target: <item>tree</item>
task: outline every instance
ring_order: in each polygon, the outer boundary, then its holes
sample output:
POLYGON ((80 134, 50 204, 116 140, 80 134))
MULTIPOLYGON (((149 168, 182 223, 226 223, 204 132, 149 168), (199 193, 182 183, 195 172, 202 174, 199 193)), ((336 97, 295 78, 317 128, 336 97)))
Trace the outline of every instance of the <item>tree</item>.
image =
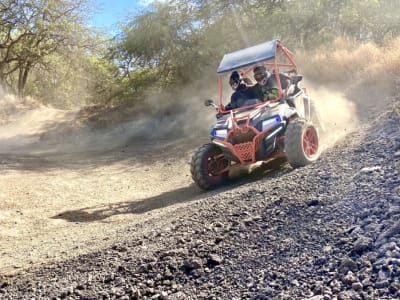
POLYGON ((140 93, 145 90, 159 91, 197 82, 208 76, 201 76, 215 71, 220 60, 225 53, 270 40, 279 39, 291 49, 304 49, 308 51, 323 45, 329 45, 338 37, 359 42, 374 42, 379 44, 400 34, 400 24, 397 20, 400 13, 400 7, 397 0, 365 0, 361 1, 343 0, 338 1, 322 0, 250 0, 243 2, 232 0, 211 1, 207 0, 174 0, 163 3, 156 3, 150 9, 139 14, 125 24, 114 48, 112 58, 120 64, 120 68, 128 93, 140 93))
POLYGON ((122 29, 122 33, 118 38, 118 42, 114 52, 113 58, 118 60, 121 64, 122 74, 129 79, 132 85, 140 84, 155 89, 168 89, 172 87, 182 85, 192 81, 200 71, 203 64, 209 64, 208 57, 204 57, 201 52, 202 50, 199 44, 199 39, 200 29, 196 23, 191 7, 172 4, 154 3, 150 10, 145 12, 126 24, 122 29), (145 76, 142 69, 153 76, 145 76))
POLYGON ((26 83, 29 75, 33 67, 37 65, 46 65, 46 58, 61 47, 72 47, 76 45, 78 37, 76 33, 82 32, 83 14, 82 10, 87 2, 86 0, 3 0, 0 4, 0 82, 21 96, 23 96, 26 83))

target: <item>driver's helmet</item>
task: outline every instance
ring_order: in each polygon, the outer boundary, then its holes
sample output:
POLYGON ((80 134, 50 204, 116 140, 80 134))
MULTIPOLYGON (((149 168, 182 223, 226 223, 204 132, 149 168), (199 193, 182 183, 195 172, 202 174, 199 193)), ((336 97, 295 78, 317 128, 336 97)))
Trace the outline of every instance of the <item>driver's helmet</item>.
POLYGON ((254 78, 257 82, 257 83, 261 85, 265 85, 267 82, 269 75, 270 75, 267 70, 265 66, 256 66, 253 70, 254 78))
POLYGON ((238 91, 245 90, 248 86, 248 84, 244 78, 242 78, 238 71, 233 71, 229 79, 229 83, 233 90, 238 91))

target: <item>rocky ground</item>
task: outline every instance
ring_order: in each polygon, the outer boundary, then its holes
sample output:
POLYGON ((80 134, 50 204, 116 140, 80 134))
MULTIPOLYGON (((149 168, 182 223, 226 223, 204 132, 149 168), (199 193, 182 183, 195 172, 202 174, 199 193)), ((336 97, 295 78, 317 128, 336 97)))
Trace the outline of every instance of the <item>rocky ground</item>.
POLYGON ((397 104, 393 109, 380 115, 371 123, 348 135, 334 147, 326 151, 316 163, 293 171, 285 164, 276 172, 260 177, 266 169, 260 168, 258 176, 234 183, 170 211, 167 219, 164 214, 126 227, 117 232, 119 239, 104 249, 59 262, 42 266, 24 273, 0 277, 0 299, 315 299, 400 299, 400 108, 397 104))

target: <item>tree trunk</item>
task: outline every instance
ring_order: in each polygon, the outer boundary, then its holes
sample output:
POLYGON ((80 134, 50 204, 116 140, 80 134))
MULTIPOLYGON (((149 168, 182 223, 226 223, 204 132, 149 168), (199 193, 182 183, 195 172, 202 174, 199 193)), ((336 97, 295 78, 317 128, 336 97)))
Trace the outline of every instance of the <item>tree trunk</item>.
POLYGON ((30 69, 31 67, 31 63, 29 62, 27 62, 25 66, 26 67, 21 66, 19 71, 18 84, 18 96, 21 98, 25 97, 24 96, 25 87, 30 69))

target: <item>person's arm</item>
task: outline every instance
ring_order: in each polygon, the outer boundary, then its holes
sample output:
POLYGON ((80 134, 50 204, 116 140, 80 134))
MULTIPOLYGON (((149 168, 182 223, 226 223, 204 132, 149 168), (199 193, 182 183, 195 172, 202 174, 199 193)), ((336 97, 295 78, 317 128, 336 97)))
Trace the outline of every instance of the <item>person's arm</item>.
POLYGON ((260 85, 258 84, 256 84, 248 88, 249 90, 249 92, 251 92, 254 98, 259 100, 262 101, 266 101, 266 99, 264 99, 264 94, 260 85))
POLYGON ((274 87, 270 88, 267 92, 268 101, 269 100, 277 98, 279 94, 278 88, 274 87))
POLYGON ((231 96, 231 98, 230 103, 227 104, 224 109, 227 110, 229 110, 237 108, 237 93, 235 92, 233 92, 231 96))
POLYGON ((224 110, 229 110, 233 109, 231 105, 231 103, 228 103, 224 108, 224 110))

